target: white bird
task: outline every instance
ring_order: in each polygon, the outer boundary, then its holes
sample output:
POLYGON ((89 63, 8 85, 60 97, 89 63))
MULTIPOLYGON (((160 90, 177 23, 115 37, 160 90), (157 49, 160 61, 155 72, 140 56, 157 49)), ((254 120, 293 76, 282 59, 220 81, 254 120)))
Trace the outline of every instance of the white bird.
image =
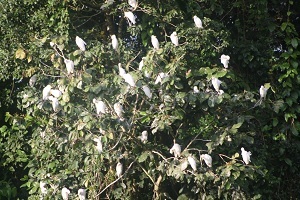
POLYGON ((178 46, 179 45, 177 33, 174 31, 170 36, 171 42, 176 46, 178 46))
POLYGON ((212 157, 210 155, 206 154, 202 154, 200 157, 200 159, 205 161, 205 162, 208 167, 212 167, 212 157))
POLYGON ((43 90, 43 100, 47 100, 50 94, 51 88, 52 88, 51 85, 47 85, 43 90))
POLYGON ((68 200, 68 197, 70 193, 70 190, 65 187, 63 188, 62 189, 61 193, 63 200, 68 200))
POLYGON ((95 103, 96 108, 96 112, 98 115, 101 114, 105 114, 106 112, 106 107, 107 109, 105 102, 104 102, 100 100, 98 100, 94 98, 93 101, 94 105, 95 103))
POLYGON ((53 47, 54 47, 55 43, 54 42, 50 42, 50 46, 53 47))
POLYGON ((180 166, 180 168, 183 172, 188 166, 188 160, 186 159, 184 159, 180 166))
POLYGON ((195 15, 193 18, 195 23, 195 26, 198 28, 203 28, 201 19, 195 15))
POLYGON ((224 68, 226 68, 227 70, 230 58, 230 56, 222 54, 220 58, 222 65, 223 63, 224 68))
POLYGON ((138 5, 136 0, 128 0, 128 3, 134 10, 138 5))
POLYGON ((212 84, 215 90, 219 93, 220 91, 220 84, 223 82, 218 79, 219 78, 212 77, 212 81, 211 79, 212 83, 212 84))
POLYGON ((123 170, 123 166, 122 163, 118 162, 116 166, 116 174, 118 177, 119 178, 122 174, 123 170))
POLYGON ((48 99, 52 101, 52 107, 54 112, 57 112, 59 107, 59 102, 57 98, 52 96, 49 96, 48 99))
POLYGON ((118 46, 118 41, 115 35, 111 35, 112 42, 112 46, 114 50, 117 50, 118 46))
POLYGON ((195 94, 200 93, 200 92, 197 86, 194 86, 193 89, 193 91, 195 94))
POLYGON ((78 191, 78 195, 80 200, 86 200, 86 190, 84 189, 79 189, 78 191))
POLYGON ((252 155, 250 151, 245 151, 245 150, 242 146, 241 151, 241 152, 243 160, 247 166, 251 161, 250 158, 251 154, 252 155))
POLYGON ((72 73, 74 73, 74 62, 72 60, 66 59, 65 58, 64 63, 65 63, 68 75, 72 73))
POLYGON ((86 44, 84 40, 77 36, 76 37, 76 43, 80 50, 85 51, 86 50, 85 46, 86 44))
POLYGON ((139 64, 139 70, 143 70, 142 69, 144 65, 144 61, 145 57, 143 57, 139 64))
POLYGON ((50 92, 51 95, 57 98, 59 98, 62 94, 62 92, 60 90, 56 89, 51 89, 50 92))
POLYGON ((133 24, 135 24, 136 23, 134 14, 132 12, 128 11, 129 12, 124 12, 124 16, 129 19, 129 21, 133 24))
POLYGON ((196 163, 195 159, 190 155, 188 157, 188 161, 193 170, 196 171, 197 170, 196 163))
POLYGON ((168 76, 168 75, 162 72, 160 73, 159 73, 156 79, 155 84, 162 83, 162 80, 168 76))
POLYGON ((142 88, 146 96, 150 99, 152 98, 152 94, 149 87, 145 85, 143 86, 142 87, 142 88))
POLYGON ((132 87, 133 87, 135 86, 135 82, 132 76, 128 73, 127 73, 123 75, 123 77, 125 81, 126 82, 132 87))
POLYGON ((118 65, 119 70, 119 74, 122 78, 126 73, 126 72, 124 68, 123 69, 120 62, 118 65))
POLYGON ((179 144, 175 143, 174 143, 173 147, 170 149, 170 153, 174 155, 176 157, 174 158, 180 157, 181 151, 181 146, 179 144))
POLYGON ((144 75, 146 78, 150 78, 152 73, 150 70, 150 72, 146 70, 145 72, 144 70, 144 75))
POLYGON ((47 188, 45 187, 46 185, 46 183, 41 181, 39 184, 40 188, 42 194, 47 194, 47 188))
POLYGON ((118 102, 114 104, 114 110, 119 118, 122 118, 123 114, 123 109, 122 105, 118 102))
POLYGON ((266 88, 263 86, 261 86, 259 91, 260 95, 261 100, 262 99, 265 99, 267 94, 268 88, 266 88))
POLYGON ((142 132, 141 135, 140 137, 139 135, 139 137, 141 141, 141 142, 146 143, 148 139, 148 133, 146 130, 142 132))
POLYGON ((37 80, 37 75, 36 74, 32 76, 29 80, 29 84, 32 88, 34 86, 37 80))
POLYGON ((93 141, 97 143, 96 146, 97 151, 100 153, 102 153, 103 149, 102 143, 101 140, 101 136, 98 138, 94 138, 93 141))
POLYGON ((159 42, 156 36, 152 35, 151 36, 151 42, 154 49, 159 49, 159 42))

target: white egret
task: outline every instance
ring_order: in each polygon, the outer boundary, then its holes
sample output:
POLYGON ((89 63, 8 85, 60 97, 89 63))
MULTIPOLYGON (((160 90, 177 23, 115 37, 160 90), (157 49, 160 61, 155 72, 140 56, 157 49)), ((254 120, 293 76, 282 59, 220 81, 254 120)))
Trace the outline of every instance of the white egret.
POLYGON ((193 89, 193 91, 195 94, 200 93, 200 92, 197 86, 194 86, 193 89))
POLYGON ((32 88, 34 86, 37 80, 37 75, 36 74, 32 76, 29 80, 29 84, 32 88))
POLYGON ((143 85, 145 86, 142 86, 142 88, 146 96, 150 99, 152 98, 152 94, 149 87, 147 85, 143 85))
POLYGON ((195 15, 193 18, 195 23, 195 26, 198 28, 203 28, 201 19, 195 15))
POLYGON ((143 70, 142 69, 144 65, 144 61, 145 57, 143 57, 139 64, 139 70, 143 70))
POLYGON ((114 110, 119 118, 122 118, 123 116, 123 109, 122 105, 118 102, 114 104, 114 110))
POLYGON ((174 143, 173 147, 170 149, 170 153, 174 155, 176 157, 174 158, 180 157, 181 151, 181 146, 179 144, 175 143, 174 143))
POLYGON ((129 21, 133 24, 135 24, 136 23, 134 14, 132 12, 128 11, 129 12, 124 12, 124 16, 129 19, 129 21))
POLYGON ((62 94, 62 92, 60 90, 56 89, 51 89, 50 92, 51 95, 57 98, 59 98, 62 94))
POLYGON ((124 68, 123 69, 120 62, 118 65, 119 70, 119 74, 122 78, 126 73, 126 72, 124 68))
POLYGON ((78 191, 78 195, 80 200, 86 200, 86 190, 84 189, 79 189, 78 191))
POLYGON ((69 74, 74 73, 74 62, 72 60, 66 59, 65 58, 64 63, 65 63, 68 75, 71 75, 69 74))
POLYGON ((161 83, 162 85, 162 80, 168 76, 168 75, 162 72, 160 73, 159 73, 156 79, 155 84, 161 83))
POLYGON ((125 81, 126 82, 132 87, 136 86, 135 85, 135 82, 132 76, 130 75, 132 74, 127 73, 123 75, 123 77, 125 81))
POLYGON ((196 163, 195 159, 190 155, 188 157, 188 161, 193 170, 196 171, 197 170, 196 163))
POLYGON ((174 31, 170 36, 171 42, 176 46, 178 46, 179 45, 177 33, 174 31))
POLYGON ((116 174, 118 178, 122 175, 123 171, 123 167, 122 163, 118 162, 116 166, 116 174))
POLYGON ((48 99, 52 101, 52 107, 54 112, 57 112, 59 107, 59 102, 57 98, 52 96, 49 96, 48 99))
POLYGON ((47 188, 45 187, 46 185, 46 183, 41 181, 39 184, 40 188, 42 194, 47 194, 47 188))
POLYGON ((247 165, 251 162, 250 157, 252 155, 250 151, 246 151, 242 146, 241 150, 242 158, 246 165, 247 165))
POLYGON ((96 148, 99 153, 102 153, 103 149, 102 143, 101 140, 101 136, 98 138, 94 138, 93 141, 96 142, 96 148))
POLYGON ((76 43, 80 50, 85 51, 86 50, 85 46, 86 44, 84 40, 77 36, 76 37, 76 43))
POLYGON ((184 159, 182 163, 180 164, 180 168, 183 172, 188 166, 188 160, 186 159, 184 159))
POLYGON ((219 78, 212 77, 212 81, 211 79, 212 83, 212 84, 215 90, 219 93, 220 91, 220 84, 223 82, 218 79, 219 78))
POLYGON ((266 88, 262 85, 260 88, 259 92, 260 94, 260 98, 262 99, 266 99, 266 95, 267 95, 268 88, 266 88))
POLYGON ((128 4, 134 9, 137 9, 135 8, 139 5, 138 4, 136 0, 128 0, 128 4))
POLYGON ((63 200, 68 200, 68 197, 70 193, 70 190, 65 187, 63 188, 62 189, 61 193, 63 200))
POLYGON ((210 155, 206 154, 202 154, 200 157, 200 159, 205 161, 205 163, 208 167, 212 167, 212 157, 210 155))
POLYGON ((54 42, 50 42, 50 46, 53 47, 54 47, 55 43, 54 42))
POLYGON ((152 35, 151 36, 151 42, 154 49, 159 49, 159 42, 156 36, 152 35))
POLYGON ((95 103, 96 108, 96 112, 98 115, 103 114, 107 113, 106 112, 106 107, 107 109, 105 102, 104 102, 100 100, 98 100, 94 98, 93 101, 94 105, 95 103))
POLYGON ((223 63, 224 68, 226 68, 227 70, 230 58, 230 56, 222 54, 220 58, 222 65, 223 63))
POLYGON ((47 85, 43 90, 43 100, 47 100, 50 94, 51 88, 52 88, 51 85, 47 85))
POLYGON ((146 143, 148 139, 148 133, 146 130, 142 132, 141 135, 140 137, 139 135, 139 137, 141 141, 141 142, 146 143))
POLYGON ((112 46, 114 50, 117 50, 118 46, 118 41, 115 35, 111 35, 112 42, 112 46))

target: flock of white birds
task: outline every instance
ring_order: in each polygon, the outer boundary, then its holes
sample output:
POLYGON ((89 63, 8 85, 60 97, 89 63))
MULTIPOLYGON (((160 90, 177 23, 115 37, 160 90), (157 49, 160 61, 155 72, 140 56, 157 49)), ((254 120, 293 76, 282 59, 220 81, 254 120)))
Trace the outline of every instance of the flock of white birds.
MULTIPOLYGON (((52 85, 48 85, 43 90, 42 97, 44 101, 49 100, 52 102, 52 107, 54 112, 59 112, 59 97, 62 95, 63 91, 56 89, 52 89, 52 85)), ((197 171, 196 159, 190 153, 189 156, 182 161, 180 166, 181 170, 185 170, 190 165, 193 171, 197 171)), ((118 65, 119 70, 119 74, 130 87, 135 87, 135 82, 132 76, 123 69, 120 62, 118 65)), ((96 108, 96 112, 98 116, 108 113, 106 104, 104 101, 94 98, 93 102, 96 108)), ((175 159, 181 158, 181 146, 174 141, 174 145, 169 150, 170 154, 173 154, 175 159)), ((212 77, 211 82, 213 87, 218 94, 221 95, 225 92, 220 89, 221 82, 218 78, 212 77)), ((69 75, 74 73, 74 61, 64 58, 64 62, 66 66, 67 74, 69 75)), ((123 106, 118 102, 114 104, 114 111, 121 121, 123 119, 123 106)), ((208 154, 200 154, 200 162, 204 161, 206 165, 210 168, 212 167, 212 157, 208 154)), ((251 162, 250 158, 251 152, 245 150, 242 146, 241 153, 243 161, 247 165, 251 162)), ((132 25, 136 24, 136 16, 130 11, 124 12, 124 16, 129 20, 129 24, 132 25)), ((81 51, 86 51, 86 42, 76 35, 76 44, 81 51)), ((93 139, 96 143, 95 147, 98 153, 102 153, 103 149, 101 138, 101 136, 93 139)), ((152 34, 151 39, 151 44, 156 51, 160 48, 159 42, 156 36, 152 34)), ((220 60, 226 70, 229 64, 230 56, 222 54, 220 60)), ((123 172, 123 164, 119 161, 116 166, 116 175, 119 179, 123 172)), ((179 44, 177 33, 174 31, 170 36, 171 42, 176 46, 180 45, 179 44)), ((193 16, 195 27, 202 29, 203 25, 201 20, 198 16, 193 16)), ((61 193, 63 200, 67 200, 71 190, 65 187, 61 191, 61 193)), ((147 85, 143 85, 142 88, 146 96, 150 99, 153 97, 150 89, 147 85)), ((268 88, 261 86, 259 90, 260 96, 261 99, 265 99, 267 94, 268 88)), ((142 143, 146 143, 148 140, 148 131, 143 131, 140 136, 138 136, 142 143)), ((86 200, 86 189, 78 189, 78 196, 80 200, 86 200)), ((164 78, 168 77, 168 75, 162 72, 158 74, 155 84, 161 83, 164 78)), ((112 47, 116 51, 118 48, 118 41, 115 35, 111 35, 112 47)), ((42 194, 47 194, 46 183, 40 181, 40 189, 42 194)), ((128 0, 129 5, 135 10, 138 7, 137 0, 128 0)), ((33 75, 29 81, 30 86, 34 85, 37 79, 37 75, 33 75)), ((139 70, 142 70, 144 63, 144 59, 143 57, 139 65, 139 70)), ((195 94, 200 92, 196 85, 193 89, 195 94)), ((145 77, 150 77, 149 73, 145 72, 145 77)), ((50 44, 52 47, 55 45, 52 41, 50 44)))

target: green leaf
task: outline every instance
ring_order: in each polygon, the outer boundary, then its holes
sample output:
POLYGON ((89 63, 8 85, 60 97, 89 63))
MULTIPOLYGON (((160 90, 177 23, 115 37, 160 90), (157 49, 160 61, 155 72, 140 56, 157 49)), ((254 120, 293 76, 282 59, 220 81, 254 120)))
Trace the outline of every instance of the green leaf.
POLYGON ((296 49, 298 45, 298 40, 295 38, 294 37, 291 41, 292 46, 296 49))
POLYGON ((149 154, 149 152, 147 151, 145 152, 144 152, 139 156, 138 161, 140 163, 144 162, 147 158, 149 154))

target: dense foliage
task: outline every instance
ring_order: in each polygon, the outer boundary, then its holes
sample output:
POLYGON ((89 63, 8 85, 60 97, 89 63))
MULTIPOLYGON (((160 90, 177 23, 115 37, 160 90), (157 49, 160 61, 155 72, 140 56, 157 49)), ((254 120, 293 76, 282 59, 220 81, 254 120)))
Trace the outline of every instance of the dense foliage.
POLYGON ((289 199, 299 198, 299 152, 300 108, 299 41, 299 1, 260 0, 253 3, 238 0, 234 2, 227 1, 167 0, 162 1, 140 0, 134 9, 127 1, 108 0, 103 2, 77 0, 69 1, 3 0, 0 4, 1 41, 0 48, 2 94, 0 98, 0 134, 1 163, 0 199, 36 199, 42 197, 46 199, 60 199, 63 186, 70 190, 69 199, 76 199, 78 188, 86 189, 88 199, 289 199), (241 156, 241 147, 252 152, 251 161, 247 166, 241 156), (77 35, 86 42, 86 51, 80 50, 75 41, 77 35), (230 56, 228 69, 224 68, 219 57, 224 54, 230 56), (202 158, 206 153, 212 157, 212 167, 207 166, 202 158), (170 37, 175 30, 178 36, 179 46, 173 45, 170 37), (181 152, 179 156, 172 154, 174 143, 181 145, 181 152), (193 18, 196 14, 202 21, 203 28, 196 27, 193 18), (159 40, 159 48, 153 48, 151 40, 153 34, 159 40), (131 11, 135 16, 136 24, 129 20, 124 13, 131 11), (265 98, 261 98, 259 90, 261 86, 269 89, 265 98), (74 72, 67 71, 68 60, 74 61, 74 72), (219 90, 212 84, 215 77, 222 81, 219 90), (119 162, 123 167, 122 175, 116 175, 116 167, 119 162), (116 35, 118 47, 113 49, 111 35, 116 35), (100 101, 105 105, 101 112, 96 103, 100 101), (196 171, 192 167, 192 158, 196 161, 196 171), (51 85, 52 90, 45 92, 46 85, 51 85), (125 71, 125 75, 121 73, 121 66, 125 71))

